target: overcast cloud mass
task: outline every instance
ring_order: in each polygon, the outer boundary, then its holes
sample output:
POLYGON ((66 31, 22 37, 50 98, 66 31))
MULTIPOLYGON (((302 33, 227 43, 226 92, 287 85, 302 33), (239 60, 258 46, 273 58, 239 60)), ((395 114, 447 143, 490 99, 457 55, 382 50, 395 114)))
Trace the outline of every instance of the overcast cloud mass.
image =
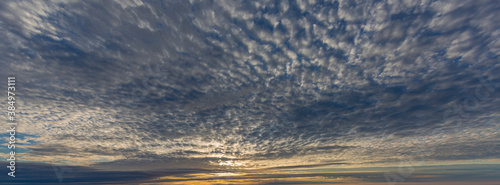
MULTIPOLYGON (((300 1, 69 1, 0 1, 0 75, 0 89, 7 89, 7 76, 16 76, 17 85, 17 178, 7 176, 8 168, 2 167, 1 184, 232 184, 392 184, 500 184, 500 119, 500 1, 324 1, 320 0, 300 1)), ((1 163, 6 165, 8 132, 2 131, 1 163)), ((7 118, 7 111, 2 111, 0 116, 7 118)))

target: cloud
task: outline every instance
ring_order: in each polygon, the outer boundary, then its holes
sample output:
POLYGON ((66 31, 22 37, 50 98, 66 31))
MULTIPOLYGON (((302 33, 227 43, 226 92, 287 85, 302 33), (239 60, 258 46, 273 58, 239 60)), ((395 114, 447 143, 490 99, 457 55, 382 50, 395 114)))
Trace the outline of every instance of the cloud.
POLYGON ((289 1, 273 2, 162 2, 111 1, 103 2, 13 2, 2 2, 0 33, 7 38, 0 43, 3 67, 2 74, 15 74, 19 80, 20 132, 36 136, 32 139, 36 144, 26 146, 30 151, 19 156, 25 161, 72 162, 81 165, 98 165, 102 162, 161 158, 185 160, 199 160, 204 164, 218 164, 218 159, 238 160, 247 168, 283 168, 327 164, 333 159, 352 164, 393 162, 409 156, 419 148, 427 148, 423 155, 430 160, 465 159, 493 159, 498 141, 498 63, 498 9, 500 4, 494 1, 435 2, 425 1, 387 3, 358 1, 324 2, 289 1))
MULTIPOLYGON (((105 170, 97 168, 77 166, 54 165, 39 163, 20 163, 18 166, 23 168, 16 173, 18 176, 13 180, 6 181, 5 178, 0 181, 4 184, 58 184, 62 183, 81 184, 91 183, 96 184, 113 184, 117 183, 121 184, 158 183, 181 184, 208 182, 220 183, 224 181, 235 184, 299 184, 322 183, 334 184, 338 183, 349 184, 376 183, 375 184, 387 183, 381 170, 395 170, 398 168, 392 167, 360 167, 362 168, 344 167, 326 173, 327 167, 314 170, 298 170, 294 168, 285 168, 286 171, 276 172, 265 174, 254 171, 238 171, 216 170, 185 168, 167 169, 159 169, 152 171, 145 171, 139 170, 140 165, 130 166, 128 170, 109 169, 105 170)), ((457 164, 453 165, 414 166, 414 175, 406 179, 400 184, 416 184, 420 183, 437 184, 448 184, 448 182, 453 182, 486 184, 494 182, 497 178, 496 175, 499 169, 496 164, 457 164)), ((306 169, 311 166, 299 166, 299 168, 306 167, 306 169)))

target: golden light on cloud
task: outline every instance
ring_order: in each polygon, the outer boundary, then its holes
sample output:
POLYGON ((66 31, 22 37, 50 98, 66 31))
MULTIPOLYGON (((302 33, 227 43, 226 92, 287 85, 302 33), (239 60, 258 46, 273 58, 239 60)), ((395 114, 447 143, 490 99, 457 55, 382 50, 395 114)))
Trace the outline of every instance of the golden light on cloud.
POLYGON ((236 167, 241 166, 244 164, 240 162, 226 161, 222 161, 218 163, 220 164, 218 165, 223 166, 229 166, 236 167))
POLYGON ((219 184, 232 185, 250 185, 280 183, 292 184, 297 183, 308 184, 323 183, 347 183, 349 184, 362 182, 362 179, 345 176, 339 176, 339 174, 334 173, 318 175, 313 174, 292 172, 266 171, 246 173, 225 172, 219 173, 204 173, 192 174, 180 177, 162 177, 154 180, 158 182, 144 183, 144 185, 161 184, 191 185, 206 184, 211 184, 215 185, 219 184))

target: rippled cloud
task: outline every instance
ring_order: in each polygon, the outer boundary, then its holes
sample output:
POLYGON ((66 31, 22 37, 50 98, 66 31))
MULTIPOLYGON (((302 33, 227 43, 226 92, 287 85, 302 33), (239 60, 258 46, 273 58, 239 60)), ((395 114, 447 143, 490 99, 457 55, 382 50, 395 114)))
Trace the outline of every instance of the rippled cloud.
POLYGON ((463 160, 498 161, 499 127, 498 121, 500 76, 498 65, 500 4, 495 1, 427 1, 397 2, 364 1, 105 1, 4 1, 0 7, 0 34, 5 38, 0 43, 2 59, 1 74, 17 75, 18 80, 19 132, 27 136, 19 142, 28 151, 19 154, 21 160, 97 167, 112 170, 140 164, 147 170, 186 168, 195 169, 224 169, 245 170, 348 165, 386 164, 413 158, 430 163, 463 160))

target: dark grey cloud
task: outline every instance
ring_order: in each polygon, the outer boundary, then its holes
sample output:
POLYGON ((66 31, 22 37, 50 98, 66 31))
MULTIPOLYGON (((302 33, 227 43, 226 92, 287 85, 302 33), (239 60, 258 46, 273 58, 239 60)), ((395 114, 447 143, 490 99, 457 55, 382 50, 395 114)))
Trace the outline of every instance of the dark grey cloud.
MULTIPOLYGON (((24 169, 19 172, 19 178, 7 181, 4 177, 0 181, 4 184, 114 184, 164 183, 184 182, 189 183, 199 181, 207 181, 220 179, 220 177, 195 176, 198 174, 212 174, 220 172, 230 173, 227 171, 222 171, 206 169, 178 168, 174 169, 160 169, 152 171, 143 171, 131 166, 132 170, 104 170, 97 168, 74 166, 54 165, 39 163, 21 163, 18 165, 24 169), (187 179, 194 176, 194 179, 187 179)), ((247 182, 258 182, 255 180, 263 180, 258 184, 311 184, 307 179, 322 179, 326 181, 315 181, 318 183, 341 183, 360 182, 356 180, 363 180, 363 182, 381 182, 385 183, 386 180, 381 172, 377 172, 372 170, 396 170, 395 167, 364 167, 360 168, 347 168, 339 169, 345 172, 329 172, 313 171, 297 173, 283 173, 268 174, 256 173, 253 171, 244 171, 243 174, 229 178, 221 177, 224 179, 236 182, 243 179, 247 182)), ((414 167, 415 175, 404 180, 409 183, 413 182, 434 183, 451 181, 474 182, 493 182, 498 179, 495 175, 499 170, 497 165, 493 164, 459 164, 455 165, 446 165, 424 166, 414 167)))
MULTIPOLYGON (((208 170, 194 169, 183 169, 155 171, 147 171, 135 170, 123 171, 117 170, 113 171, 109 170, 104 171, 99 169, 89 167, 77 166, 73 166, 55 165, 39 163, 20 163, 16 166, 24 170, 17 170, 15 179, 10 179, 2 178, 0 181, 3 184, 137 184, 143 182, 152 181, 156 178, 163 176, 181 176, 187 174, 203 173, 208 172, 208 170)), ((7 166, 7 163, 2 162, 2 165, 7 166)))

